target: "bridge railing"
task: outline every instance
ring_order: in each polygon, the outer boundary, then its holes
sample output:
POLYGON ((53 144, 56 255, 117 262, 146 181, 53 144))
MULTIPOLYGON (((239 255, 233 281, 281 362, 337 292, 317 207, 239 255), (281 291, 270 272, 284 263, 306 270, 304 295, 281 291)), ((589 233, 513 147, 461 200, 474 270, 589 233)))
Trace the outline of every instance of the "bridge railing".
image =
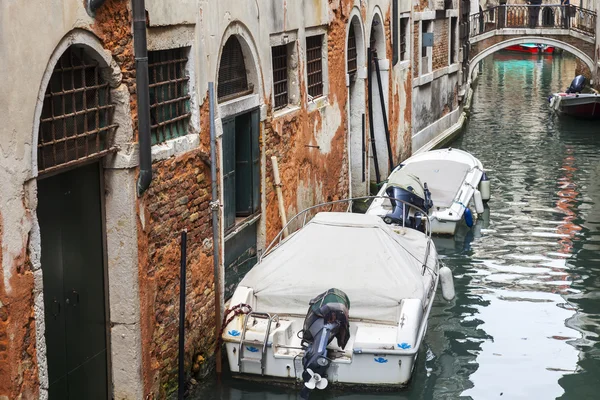
POLYGON ((506 28, 521 28, 568 29, 579 32, 587 36, 596 36, 596 12, 584 8, 568 5, 505 5, 490 8, 470 16, 470 36, 474 37, 494 30, 506 28))

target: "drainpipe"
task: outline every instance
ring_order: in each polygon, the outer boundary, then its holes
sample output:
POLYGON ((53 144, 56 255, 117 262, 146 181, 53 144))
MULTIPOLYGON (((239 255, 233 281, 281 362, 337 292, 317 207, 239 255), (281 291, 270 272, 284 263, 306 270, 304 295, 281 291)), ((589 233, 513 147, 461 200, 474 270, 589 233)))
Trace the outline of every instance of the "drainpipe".
MULTIPOLYGON (((221 280, 220 261, 219 257, 220 253, 219 241, 220 229, 219 223, 220 207, 218 193, 216 148, 217 146, 216 138, 215 115, 215 103, 214 82, 208 82, 209 96, 210 143, 211 179, 212 200, 210 206, 212 214, 213 236, 213 257, 214 279, 215 305, 215 322, 216 342, 220 343, 219 336, 222 334, 221 329, 221 325, 223 314, 221 307, 222 296, 221 291, 221 280)), ((221 359, 221 346, 218 345, 216 349, 216 371, 219 378, 222 370, 221 359)))
POLYGON ((139 197, 147 190, 151 183, 152 179, 152 170, 150 128, 150 110, 149 89, 148 66, 147 44, 146 33, 146 13, 144 0, 132 0, 133 20, 133 32, 136 74, 137 107, 138 111, 138 130, 139 150, 140 172, 137 184, 137 191, 139 197))

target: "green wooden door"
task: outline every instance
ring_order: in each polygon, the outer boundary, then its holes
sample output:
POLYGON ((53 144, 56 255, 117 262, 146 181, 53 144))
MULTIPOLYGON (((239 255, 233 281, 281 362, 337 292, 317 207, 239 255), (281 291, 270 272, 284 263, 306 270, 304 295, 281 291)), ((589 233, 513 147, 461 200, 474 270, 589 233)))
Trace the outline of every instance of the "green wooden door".
POLYGON ((99 164, 93 164, 38 181, 38 218, 40 226, 42 249, 41 259, 43 274, 47 354, 48 354, 49 389, 50 399, 108 399, 107 349, 106 336, 107 331, 105 305, 102 215, 100 198, 101 194, 99 164))
POLYGON ((222 151, 223 167, 223 187, 224 209, 224 225, 225 231, 235 225, 236 211, 236 202, 235 198, 236 184, 236 168, 235 149, 236 143, 235 139, 236 133, 236 128, 235 119, 231 118, 223 121, 222 151))
POLYGON ((235 121, 236 127, 235 150, 236 183, 235 188, 236 214, 238 216, 245 217, 250 215, 254 212, 252 203, 253 199, 252 192, 253 184, 252 161, 252 135, 251 114, 247 113, 237 117, 235 121))

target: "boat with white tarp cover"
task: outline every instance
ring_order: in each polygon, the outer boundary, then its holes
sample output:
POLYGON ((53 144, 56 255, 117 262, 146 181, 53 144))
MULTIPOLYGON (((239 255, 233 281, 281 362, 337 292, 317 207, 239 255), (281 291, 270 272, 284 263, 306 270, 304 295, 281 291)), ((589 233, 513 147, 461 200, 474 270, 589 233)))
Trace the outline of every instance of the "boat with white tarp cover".
MULTIPOLYGON (((241 314, 232 317, 224 328, 222 338, 225 344, 232 373, 272 380, 303 381, 302 397, 307 398, 311 389, 323 389, 328 383, 396 387, 408 384, 418 351, 426 330, 428 317, 440 275, 440 263, 430 235, 413 229, 389 226, 377 216, 344 212, 319 212, 311 219, 305 218, 301 228, 284 239, 281 232, 257 264, 241 281, 229 303, 229 310, 243 310, 241 314)), ((443 266, 442 277, 446 285, 445 295, 453 296, 451 271, 443 266)), ((300 220, 297 215, 289 223, 300 220)))
POLYGON ((409 158, 394 169, 378 193, 380 197, 375 199, 368 208, 367 214, 378 215, 390 224, 408 226, 418 229, 424 216, 409 205, 417 205, 429 215, 431 222, 431 229, 434 234, 454 234, 463 220, 471 228, 478 213, 484 212, 484 202, 490 199, 490 182, 480 161, 469 153, 459 149, 446 148, 419 153, 409 158), (396 206, 394 200, 385 197, 405 199, 407 204, 404 208, 396 206))

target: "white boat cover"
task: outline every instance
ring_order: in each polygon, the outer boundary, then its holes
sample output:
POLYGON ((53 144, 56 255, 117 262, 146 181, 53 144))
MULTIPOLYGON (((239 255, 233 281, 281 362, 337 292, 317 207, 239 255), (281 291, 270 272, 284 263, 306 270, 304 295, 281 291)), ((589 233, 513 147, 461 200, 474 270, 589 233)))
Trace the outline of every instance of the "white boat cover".
POLYGON ((457 189, 461 188, 464 183, 466 175, 470 171, 471 167, 466 163, 447 159, 443 160, 435 160, 427 159, 427 160, 412 162, 408 163, 396 172, 415 175, 419 177, 421 183, 427 183, 429 189, 431 193, 431 198, 435 207, 445 208, 450 207, 457 196, 457 189))
POLYGON ((437 254, 432 241, 428 261, 429 270, 422 274, 428 238, 420 232, 410 229, 401 229, 400 233, 393 232, 378 216, 347 213, 319 213, 302 229, 291 236, 253 268, 240 283, 240 286, 253 288, 256 299, 256 311, 305 316, 311 299, 331 288, 342 289, 350 299, 350 318, 398 324, 399 319, 401 299, 419 299, 426 305, 426 291, 432 279, 431 270, 437 271, 437 254))

